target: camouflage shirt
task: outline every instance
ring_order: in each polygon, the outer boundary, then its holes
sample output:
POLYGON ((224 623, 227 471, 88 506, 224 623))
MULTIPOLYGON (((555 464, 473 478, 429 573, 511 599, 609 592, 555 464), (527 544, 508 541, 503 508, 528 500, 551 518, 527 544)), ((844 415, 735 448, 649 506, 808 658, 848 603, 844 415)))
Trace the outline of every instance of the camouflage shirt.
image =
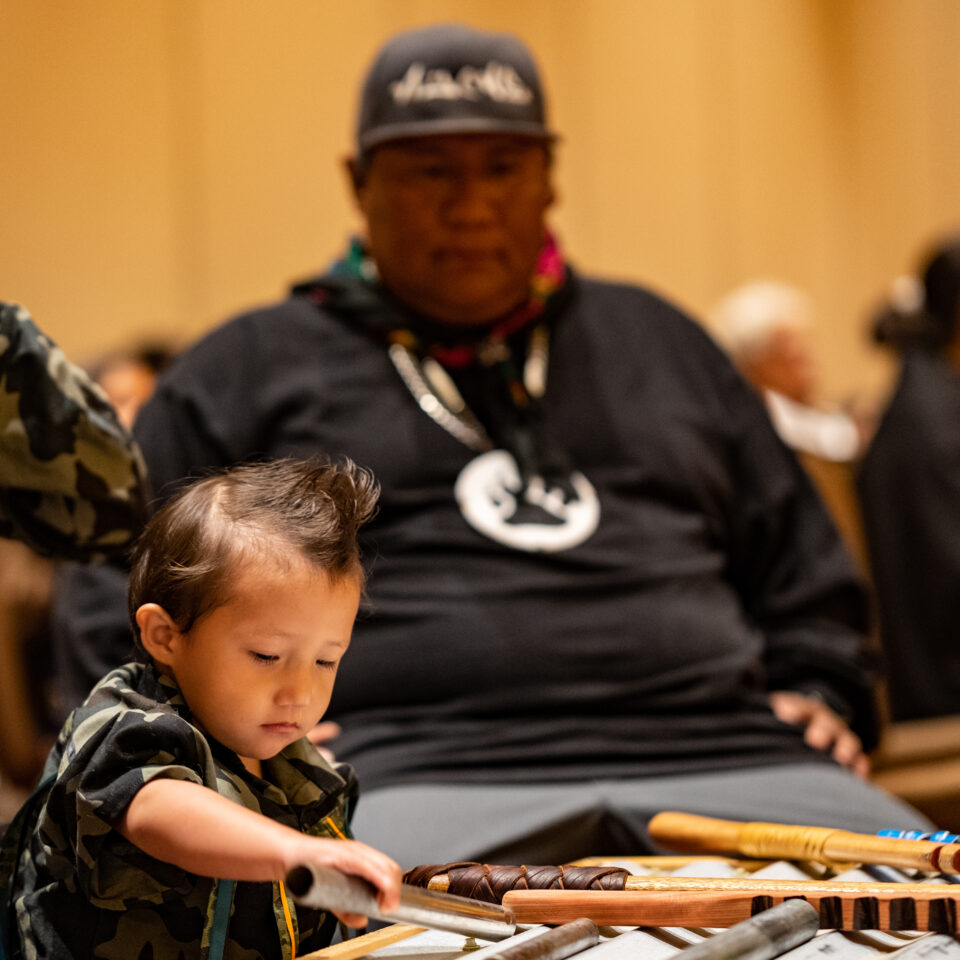
MULTIPOLYGON (((349 767, 331 768, 304 738, 263 763, 263 780, 247 772, 237 755, 197 730, 176 685, 149 666, 130 663, 109 673, 69 718, 47 762, 46 774, 56 775, 43 802, 33 814, 13 891, 13 910, 25 958, 109 958, 113 960, 207 958, 219 884, 149 856, 114 830, 134 795, 148 780, 163 776, 203 784, 237 803, 311 835, 345 836, 347 811, 355 796, 355 780, 349 767)), ((291 957, 291 946, 278 883, 237 882, 234 887, 223 956, 232 960, 291 957)), ((328 945, 336 919, 319 911, 298 908, 288 896, 298 954, 328 945)), ((14 837, 7 835, 4 854, 10 859, 14 837)))
POLYGON ((102 391, 80 370, 69 363, 61 350, 35 326, 28 313, 20 306, 0 302, 0 536, 22 540, 41 553, 81 560, 96 559, 123 549, 139 531, 145 515, 145 469, 138 449, 120 423, 102 391))

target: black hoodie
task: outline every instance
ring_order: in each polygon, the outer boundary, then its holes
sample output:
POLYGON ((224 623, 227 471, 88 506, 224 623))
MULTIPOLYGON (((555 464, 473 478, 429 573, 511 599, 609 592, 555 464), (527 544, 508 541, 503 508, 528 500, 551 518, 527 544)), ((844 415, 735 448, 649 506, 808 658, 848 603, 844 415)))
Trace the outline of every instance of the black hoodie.
MULTIPOLYGON (((815 691, 850 718, 869 746, 874 735, 870 679, 860 654, 865 600, 840 541, 800 466, 776 436, 759 401, 699 327, 664 301, 639 288, 574 278, 545 316, 552 333, 543 420, 575 469, 585 475, 600 500, 600 525, 589 538, 565 550, 530 552, 488 538, 465 521, 453 492, 459 475, 478 455, 424 414, 388 357, 384 332, 411 321, 367 283, 334 277, 299 287, 289 301, 236 318, 203 339, 168 372, 135 427, 157 490, 166 494, 185 476, 252 457, 313 454, 346 455, 375 471, 383 490, 380 514, 361 534, 369 573, 369 611, 362 614, 339 675, 329 715, 345 728, 334 750, 357 768, 363 788, 410 781, 518 781, 624 777, 826 759, 803 745, 802 731, 777 721, 766 704, 769 689, 815 691)), ((481 405, 483 369, 454 372, 467 403, 481 405)))

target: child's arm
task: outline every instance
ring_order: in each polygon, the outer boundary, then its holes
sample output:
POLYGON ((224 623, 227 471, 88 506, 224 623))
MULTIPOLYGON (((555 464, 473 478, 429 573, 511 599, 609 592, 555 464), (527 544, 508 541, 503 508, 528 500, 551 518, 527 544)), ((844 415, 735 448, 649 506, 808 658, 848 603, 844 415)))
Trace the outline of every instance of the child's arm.
MULTIPOLYGON (((362 877, 375 886, 380 907, 387 913, 399 904, 400 867, 386 855, 360 842, 311 837, 230 801, 209 788, 193 782, 162 778, 149 781, 135 795, 117 829, 125 838, 150 855, 201 876, 246 881, 281 881, 290 869, 303 863, 329 866, 362 877)), ((353 914, 337 915, 350 926, 364 926, 365 919, 353 914)))

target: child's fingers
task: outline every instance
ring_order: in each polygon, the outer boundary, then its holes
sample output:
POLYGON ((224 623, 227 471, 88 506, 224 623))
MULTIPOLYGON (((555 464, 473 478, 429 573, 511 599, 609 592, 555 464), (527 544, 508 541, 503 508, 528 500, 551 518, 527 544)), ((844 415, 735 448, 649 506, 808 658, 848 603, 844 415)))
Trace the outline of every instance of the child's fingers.
POLYGON ((400 898, 400 889, 398 881, 395 892, 392 888, 381 888, 377 898, 381 911, 385 913, 389 913, 395 910, 399 906, 400 898))
POLYGON ((335 912, 335 916, 347 926, 355 928, 364 928, 367 924, 367 917, 359 914, 338 912, 335 912))
POLYGON ((317 862, 344 872, 353 874, 367 881, 375 887, 379 907, 382 912, 393 911, 399 904, 402 874, 398 864, 379 850, 357 841, 348 841, 332 840, 324 841, 323 856, 317 858, 317 862))
POLYGON ((385 854, 363 844, 357 843, 359 858, 356 864, 356 872, 376 887, 378 904, 383 912, 389 912, 395 909, 399 904, 402 875, 399 865, 385 854))

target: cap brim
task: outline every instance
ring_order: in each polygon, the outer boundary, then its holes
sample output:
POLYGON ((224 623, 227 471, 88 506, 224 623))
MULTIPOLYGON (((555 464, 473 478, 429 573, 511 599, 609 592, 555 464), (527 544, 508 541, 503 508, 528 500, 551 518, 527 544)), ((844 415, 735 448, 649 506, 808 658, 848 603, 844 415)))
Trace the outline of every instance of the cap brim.
POLYGON ((494 133, 521 136, 552 143, 559 139, 558 135, 545 129, 541 124, 521 121, 513 122, 501 118, 451 117, 381 126, 370 130, 359 138, 358 145, 362 154, 377 146, 394 141, 413 138, 441 135, 475 133, 479 134, 494 133))

